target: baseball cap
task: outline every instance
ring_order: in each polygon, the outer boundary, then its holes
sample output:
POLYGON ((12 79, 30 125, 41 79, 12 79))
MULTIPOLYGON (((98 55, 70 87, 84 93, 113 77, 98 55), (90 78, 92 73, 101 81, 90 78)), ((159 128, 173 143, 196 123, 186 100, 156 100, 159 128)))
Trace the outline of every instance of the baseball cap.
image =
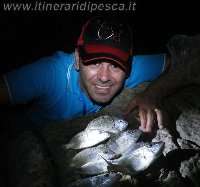
POLYGON ((120 68, 129 73, 131 69, 132 45, 132 32, 130 27, 128 24, 124 23, 117 19, 97 16, 90 19, 83 25, 81 34, 78 40, 77 44, 81 58, 83 64, 88 64, 100 61, 104 61, 117 64, 120 68))

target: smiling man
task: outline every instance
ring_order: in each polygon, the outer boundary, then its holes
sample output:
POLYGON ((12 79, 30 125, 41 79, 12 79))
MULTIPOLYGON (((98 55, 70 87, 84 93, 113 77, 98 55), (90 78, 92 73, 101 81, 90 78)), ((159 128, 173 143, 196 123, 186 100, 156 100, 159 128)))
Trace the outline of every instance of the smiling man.
MULTIPOLYGON (((47 122, 58 120, 67 120, 78 116, 96 112, 101 108, 108 104, 124 87, 133 88, 145 81, 152 81, 158 77, 164 70, 166 66, 166 56, 164 53, 151 55, 138 55, 132 56, 132 33, 129 25, 119 20, 103 17, 94 17, 85 23, 77 43, 77 47, 74 53, 69 54, 59 51, 55 53, 51 56, 40 59, 36 62, 29 64, 5 74, 1 82, 0 91, 1 104, 13 106, 31 103, 30 108, 19 114, 12 115, 7 118, 7 123, 12 127, 22 130, 29 128, 42 128, 47 122)), ((152 123, 157 113, 160 124, 163 120, 162 110, 154 111, 157 106, 152 104, 146 115, 148 119, 145 124, 143 119, 142 130, 147 131, 152 131, 152 123), (149 129, 145 130, 146 125, 149 129)), ((128 108, 127 113, 136 106, 134 104, 128 108)))
POLYGON ((117 66, 110 63, 104 62, 87 65, 83 65, 79 60, 79 64, 77 61, 76 68, 79 72, 80 79, 80 84, 81 88, 88 97, 95 103, 104 104, 110 101, 122 87, 125 79, 125 72, 124 72, 117 66))
POLYGON ((78 48, 75 52, 76 62, 75 67, 79 72, 80 79, 80 84, 82 89, 93 102, 98 103, 104 104, 110 101, 119 91, 122 87, 124 83, 126 75, 130 71, 131 63, 132 48, 131 44, 132 40, 131 35, 131 30, 128 25, 118 22, 111 20, 105 20, 96 18, 90 20, 83 26, 83 30, 78 40, 78 48))

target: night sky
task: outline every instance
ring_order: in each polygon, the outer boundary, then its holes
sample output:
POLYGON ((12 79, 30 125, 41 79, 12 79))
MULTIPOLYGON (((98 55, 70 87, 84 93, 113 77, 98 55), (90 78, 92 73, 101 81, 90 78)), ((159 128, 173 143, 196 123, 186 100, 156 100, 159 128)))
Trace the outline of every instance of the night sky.
MULTIPOLYGON (((73 51, 76 46, 76 42, 81 30, 82 24, 89 18, 95 15, 101 15, 105 14, 110 15, 119 15, 129 22, 133 30, 133 36, 134 54, 145 54, 163 52, 166 50, 166 44, 170 37, 176 34, 194 35, 200 33, 200 5, 199 0, 189 0, 159 1, 159 2, 151 0, 132 0, 132 2, 136 2, 136 11, 95 11, 91 13, 87 11, 39 11, 35 12, 13 11, 8 12, 3 10, 3 2, 0 3, 1 8, 0 11, 0 36, 1 58, 0 67, 2 73, 18 67, 24 64, 30 63, 42 57, 52 54, 54 51, 61 50, 69 53, 73 51)), ((114 3, 124 2, 115 0, 114 3)), ((70 1, 61 1, 65 3, 70 1)))

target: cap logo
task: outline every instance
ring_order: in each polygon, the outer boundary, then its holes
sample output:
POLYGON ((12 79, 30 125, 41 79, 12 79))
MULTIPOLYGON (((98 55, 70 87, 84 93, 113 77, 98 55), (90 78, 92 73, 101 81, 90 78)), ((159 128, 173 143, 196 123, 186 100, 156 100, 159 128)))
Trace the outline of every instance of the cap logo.
POLYGON ((100 26, 99 30, 98 28, 97 36, 98 36, 97 40, 106 40, 110 39, 116 41, 116 42, 120 42, 122 32, 115 32, 112 26, 107 24, 106 22, 103 22, 100 26))

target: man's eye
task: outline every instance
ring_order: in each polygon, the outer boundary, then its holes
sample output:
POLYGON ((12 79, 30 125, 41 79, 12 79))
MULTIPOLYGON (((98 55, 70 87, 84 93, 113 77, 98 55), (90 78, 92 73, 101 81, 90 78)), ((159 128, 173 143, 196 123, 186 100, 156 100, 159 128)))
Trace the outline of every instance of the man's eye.
POLYGON ((119 66, 118 66, 114 64, 112 64, 111 67, 116 69, 120 69, 119 66))
POLYGON ((92 63, 91 65, 95 66, 99 66, 101 64, 99 63, 92 63))
POLYGON ((99 66, 101 64, 99 63, 93 63, 89 65, 94 68, 99 66))

